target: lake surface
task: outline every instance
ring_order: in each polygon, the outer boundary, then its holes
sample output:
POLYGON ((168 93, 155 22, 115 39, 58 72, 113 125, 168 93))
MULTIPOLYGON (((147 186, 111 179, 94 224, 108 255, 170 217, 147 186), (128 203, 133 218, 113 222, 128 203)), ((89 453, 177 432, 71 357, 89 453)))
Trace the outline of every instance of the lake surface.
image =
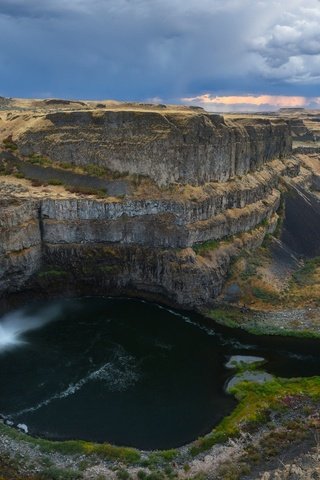
POLYGON ((0 412, 15 422, 26 424, 31 434, 53 439, 79 439, 133 446, 145 449, 178 447, 208 432, 237 405, 235 399, 226 393, 224 387, 234 373, 224 366, 231 355, 259 355, 267 359, 265 368, 268 372, 287 377, 320 374, 319 343, 281 339, 261 339, 205 324, 199 315, 171 310, 158 305, 136 300, 99 298, 83 298, 36 303, 2 315, 0 322, 0 412))

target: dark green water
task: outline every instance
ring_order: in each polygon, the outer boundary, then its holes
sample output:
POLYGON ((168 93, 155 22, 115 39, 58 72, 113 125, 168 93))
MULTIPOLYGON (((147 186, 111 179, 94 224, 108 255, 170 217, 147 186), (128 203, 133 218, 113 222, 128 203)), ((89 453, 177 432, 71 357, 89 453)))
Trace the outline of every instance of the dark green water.
POLYGON ((281 341, 281 349, 276 339, 259 341, 247 335, 240 336, 221 329, 203 326, 198 315, 175 312, 153 304, 135 300, 92 298, 83 298, 39 303, 5 314, 0 321, 0 412, 18 423, 27 424, 30 433, 54 439, 80 439, 134 446, 145 449, 174 447, 182 445, 206 433, 234 408, 236 401, 224 392, 224 385, 233 373, 224 366, 231 354, 261 355, 267 359, 267 371, 284 376, 292 376, 320 374, 320 360, 316 343, 281 341))

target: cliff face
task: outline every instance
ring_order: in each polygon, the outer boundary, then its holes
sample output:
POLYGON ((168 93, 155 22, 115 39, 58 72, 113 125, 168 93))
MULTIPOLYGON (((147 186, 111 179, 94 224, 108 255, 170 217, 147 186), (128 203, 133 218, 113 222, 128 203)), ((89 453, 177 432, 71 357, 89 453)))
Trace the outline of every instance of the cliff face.
MULTIPOLYGON (((2 218, 0 234, 2 240, 0 258, 0 293, 5 294, 25 290, 45 294, 49 292, 68 294, 87 294, 140 295, 150 298, 159 299, 189 308, 209 302, 220 293, 232 257, 240 253, 242 248, 254 248, 262 243, 265 234, 275 225, 276 217, 270 217, 268 225, 261 226, 221 243, 219 247, 203 256, 190 248, 172 248, 177 241, 175 233, 171 233, 170 239, 166 238, 167 246, 159 245, 154 230, 149 227, 159 220, 155 215, 150 224, 148 218, 140 232, 140 241, 133 242, 132 235, 128 238, 114 238, 116 234, 130 228, 123 223, 119 231, 117 223, 105 222, 101 219, 102 204, 91 202, 89 209, 86 200, 82 206, 80 201, 32 201, 7 202, 6 213, 2 218), (94 219, 76 217, 76 225, 68 222, 76 210, 76 204, 84 217, 97 215, 100 209, 100 224, 94 219), (56 216, 60 220, 52 220, 53 211, 56 216), (51 209, 51 219, 47 217, 51 209)), ((248 224, 243 223, 241 228, 248 229, 248 224)), ((161 224, 156 232, 161 230, 161 224)))
POLYGON ((83 166, 90 163, 118 172, 149 176, 161 187, 176 182, 184 184, 200 185, 212 181, 225 181, 235 176, 246 174, 259 168, 265 163, 273 159, 286 157, 291 151, 291 139, 288 125, 280 120, 258 120, 242 119, 235 121, 229 121, 218 115, 199 113, 176 113, 125 111, 104 111, 100 112, 65 112, 51 113, 41 117, 16 138, 22 154, 42 153, 53 160, 83 166))
POLYGON ((192 307, 210 302, 220 293, 232 259, 245 248, 254 248, 260 245, 266 233, 273 231, 277 221, 277 212, 280 202, 279 177, 299 175, 299 163, 286 159, 291 149, 291 140, 286 122, 260 119, 225 120, 219 116, 204 113, 121 111, 45 113, 34 117, 11 116, 5 126, 6 132, 18 125, 10 140, 19 153, 20 162, 28 162, 26 155, 37 153, 48 156, 53 166, 55 162, 86 166, 92 163, 119 172, 134 173, 149 176, 150 192, 136 193, 132 184, 128 195, 123 198, 98 199, 91 195, 70 194, 61 187, 57 191, 33 186, 26 180, 21 180, 23 186, 16 190, 10 177, 5 177, 0 214, 0 295, 27 289, 31 291, 96 294, 132 294, 164 299, 184 307, 192 307), (192 197, 180 192, 181 185, 194 185, 192 197))
POLYGON ((82 198, 8 198, 1 209, 0 294, 28 289, 39 292, 54 291, 73 294, 136 294, 169 301, 184 307, 191 307, 209 302, 220 293, 232 258, 244 248, 253 248, 261 244, 266 233, 274 228, 277 218, 276 211, 279 205, 280 195, 276 187, 277 175, 287 172, 287 168, 276 161, 273 166, 253 176, 241 185, 237 182, 231 182, 219 191, 214 189, 211 195, 201 202, 177 201, 166 199, 132 200, 115 202, 82 198), (214 240, 218 243, 203 253, 197 250, 205 242, 214 240))
POLYGON ((9 291, 13 290, 17 291, 24 287, 25 283, 32 274, 40 268, 41 258, 41 237, 40 226, 38 218, 38 203, 32 200, 22 201, 15 199, 5 198, 0 200, 0 294, 9 291))

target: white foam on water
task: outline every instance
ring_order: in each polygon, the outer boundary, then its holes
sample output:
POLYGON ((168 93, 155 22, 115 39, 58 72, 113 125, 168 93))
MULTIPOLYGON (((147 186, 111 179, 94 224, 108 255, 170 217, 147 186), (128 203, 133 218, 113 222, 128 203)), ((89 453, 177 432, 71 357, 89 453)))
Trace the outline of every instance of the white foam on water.
POLYGON ((66 389, 53 395, 45 400, 32 407, 26 408, 7 416, 11 418, 17 417, 27 413, 34 412, 48 405, 54 401, 63 399, 75 394, 77 392, 88 383, 92 381, 101 381, 108 390, 114 392, 122 392, 127 390, 136 384, 140 377, 135 358, 129 354, 120 346, 119 347, 114 354, 112 360, 104 364, 75 383, 70 383, 66 389))
POLYGON ((165 310, 176 316, 182 318, 185 322, 194 326, 203 331, 210 336, 214 336, 218 337, 222 345, 229 346, 239 349, 251 350, 256 348, 256 345, 245 344, 239 341, 234 338, 228 338, 212 329, 206 326, 196 322, 192 320, 188 317, 180 313, 174 311, 170 309, 164 307, 160 305, 156 305, 161 309, 165 310))
POLYGON ((0 321, 0 353, 11 348, 13 348, 25 343, 23 336, 26 332, 37 329, 54 320, 60 314, 61 308, 57 305, 55 305, 50 307, 41 309, 36 314, 27 313, 25 309, 21 309, 10 313, 4 316, 0 321))

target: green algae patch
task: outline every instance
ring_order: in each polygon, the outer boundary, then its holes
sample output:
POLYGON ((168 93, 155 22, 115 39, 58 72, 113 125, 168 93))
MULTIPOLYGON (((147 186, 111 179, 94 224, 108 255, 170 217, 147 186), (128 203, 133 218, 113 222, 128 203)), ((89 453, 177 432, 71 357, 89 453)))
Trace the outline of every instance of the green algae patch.
POLYGON ((190 449, 190 453, 194 456, 210 448, 215 444, 225 442, 228 438, 238 436, 241 430, 249 427, 257 426, 267 421, 269 416, 270 411, 290 408, 292 398, 306 397, 315 400, 320 398, 320 377, 312 377, 308 378, 284 379, 277 378, 262 384, 245 381, 238 384, 231 388, 230 391, 237 399, 240 402, 230 415, 224 418, 218 426, 208 435, 200 438, 194 442, 190 449))

